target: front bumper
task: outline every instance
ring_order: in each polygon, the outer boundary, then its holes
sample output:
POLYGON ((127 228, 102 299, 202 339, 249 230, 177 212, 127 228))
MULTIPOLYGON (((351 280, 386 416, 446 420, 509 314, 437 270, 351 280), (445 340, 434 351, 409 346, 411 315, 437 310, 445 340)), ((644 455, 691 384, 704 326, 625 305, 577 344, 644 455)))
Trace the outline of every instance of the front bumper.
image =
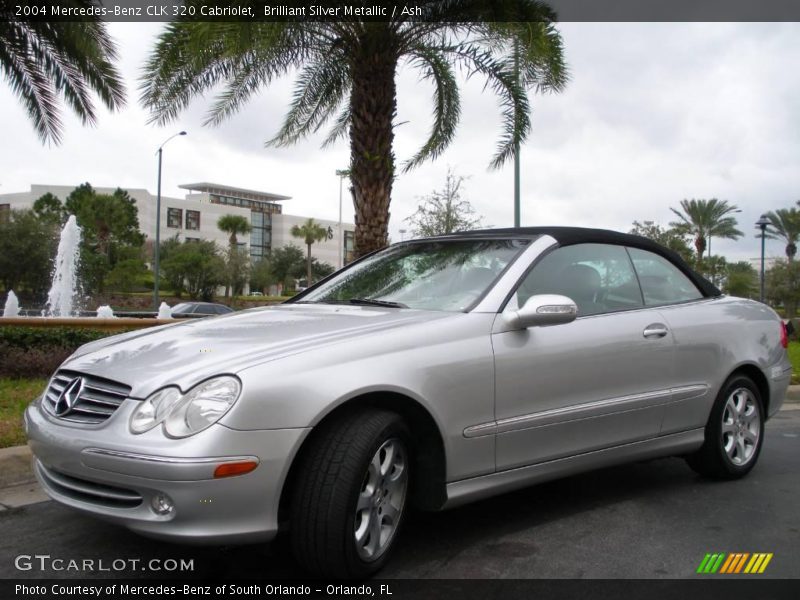
POLYGON ((42 487, 54 500, 76 509, 119 524, 147 536, 192 543, 243 543, 270 539, 277 533, 280 492, 291 462, 308 429, 294 429, 239 431, 217 424, 194 436, 182 439, 167 439, 158 427, 144 434, 134 435, 128 431, 129 417, 139 402, 127 399, 110 419, 97 427, 64 422, 44 411, 37 400, 25 412, 25 424, 34 459, 34 471, 42 487), (247 474, 214 479, 214 470, 219 464, 250 459, 259 463, 256 469, 247 474), (167 514, 159 514, 153 507, 154 500, 165 496, 173 503, 173 510, 167 514))

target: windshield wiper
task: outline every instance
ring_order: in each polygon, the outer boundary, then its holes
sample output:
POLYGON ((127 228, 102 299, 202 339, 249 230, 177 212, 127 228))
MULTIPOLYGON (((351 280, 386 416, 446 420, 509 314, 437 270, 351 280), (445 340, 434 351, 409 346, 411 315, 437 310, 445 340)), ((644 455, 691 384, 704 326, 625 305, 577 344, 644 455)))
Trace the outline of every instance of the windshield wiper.
POLYGON ((393 308, 408 308, 408 306, 402 303, 368 298, 350 298, 349 301, 350 304, 358 305, 373 306, 393 308))

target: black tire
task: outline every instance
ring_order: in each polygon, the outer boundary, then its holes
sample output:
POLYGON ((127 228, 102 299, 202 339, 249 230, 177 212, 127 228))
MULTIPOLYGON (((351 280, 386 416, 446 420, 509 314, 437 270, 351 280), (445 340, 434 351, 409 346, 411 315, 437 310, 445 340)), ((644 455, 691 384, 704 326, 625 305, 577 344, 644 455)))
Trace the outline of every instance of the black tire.
POLYGON ((388 559, 409 504, 409 494, 411 458, 408 427, 398 414, 380 409, 369 409, 334 420, 322 426, 301 458, 299 475, 293 490, 290 511, 290 538, 293 554, 304 569, 313 574, 336 578, 362 578, 378 571, 388 559), (387 473, 375 475, 374 459, 389 466, 387 473), (355 536, 360 532, 364 536, 359 544, 355 536), (375 546, 373 556, 367 556, 371 545, 375 546), (356 511, 360 501, 369 505, 356 511), (372 538, 376 521, 378 535, 372 538), (405 481, 400 493, 401 478, 405 481), (357 517, 360 525, 356 531, 357 517))
POLYGON ((699 474, 711 478, 728 480, 742 478, 755 466, 763 446, 765 415, 760 390, 749 377, 742 375, 735 375, 724 384, 713 405, 705 430, 705 440, 703 446, 696 452, 686 458, 689 466, 699 474), (743 398, 746 406, 741 419, 729 404, 729 400, 735 405, 743 398), (746 414, 751 407, 757 419, 757 424, 751 420, 748 424, 746 414), (750 439, 757 430, 756 440, 751 443, 746 436, 750 439), (741 433, 741 445, 736 443, 741 433), (726 431, 722 432, 724 421, 726 431))

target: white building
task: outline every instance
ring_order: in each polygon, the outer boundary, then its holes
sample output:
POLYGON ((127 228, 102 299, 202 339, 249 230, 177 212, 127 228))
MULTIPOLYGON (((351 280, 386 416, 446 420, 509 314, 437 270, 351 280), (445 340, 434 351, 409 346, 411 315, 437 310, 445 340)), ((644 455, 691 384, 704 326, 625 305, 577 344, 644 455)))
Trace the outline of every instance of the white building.
MULTIPOLYGON (((252 232, 238 236, 240 244, 246 245, 253 261, 259 260, 273 250, 293 243, 305 250, 304 240, 291 236, 291 226, 303 224, 308 217, 283 214, 282 202, 289 200, 288 196, 204 182, 178 186, 188 192, 184 199, 161 196, 160 235, 161 241, 177 236, 181 240, 212 240, 224 248, 228 246, 228 234, 218 229, 217 222, 220 217, 228 214, 244 216, 251 224, 252 232)), ((328 231, 328 238, 312 245, 312 256, 339 269, 341 256, 345 262, 352 256, 354 224, 344 222, 340 234, 338 221, 315 219, 317 223, 328 231)), ((0 218, 11 209, 31 209, 36 200, 47 193, 51 193, 63 202, 76 186, 43 185, 33 184, 28 192, 0 194, 0 218)), ((140 229, 151 245, 155 237, 157 197, 144 188, 122 188, 136 201, 140 229)), ((103 194, 112 194, 116 188, 98 187, 94 191, 103 194)))

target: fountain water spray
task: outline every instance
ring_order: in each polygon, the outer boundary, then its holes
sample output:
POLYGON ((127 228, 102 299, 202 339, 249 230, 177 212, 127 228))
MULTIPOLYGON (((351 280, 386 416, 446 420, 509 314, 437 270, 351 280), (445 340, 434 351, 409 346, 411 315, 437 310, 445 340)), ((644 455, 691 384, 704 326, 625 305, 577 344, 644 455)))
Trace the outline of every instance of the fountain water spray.
POLYGON ((166 302, 162 302, 159 307, 157 319, 172 319, 172 309, 166 302))
POLYGON ((19 315, 19 303, 17 297, 13 291, 14 290, 9 290, 5 304, 3 316, 7 318, 16 317, 19 315))
POLYGON ((102 305, 97 308, 96 315, 97 318, 116 318, 111 307, 108 305, 102 305))
POLYGON ((68 317, 73 315, 77 285, 77 278, 81 237, 81 229, 77 224, 76 217, 71 215, 62 229, 56 259, 52 286, 49 292, 45 311, 43 311, 43 316, 56 317, 68 317))

